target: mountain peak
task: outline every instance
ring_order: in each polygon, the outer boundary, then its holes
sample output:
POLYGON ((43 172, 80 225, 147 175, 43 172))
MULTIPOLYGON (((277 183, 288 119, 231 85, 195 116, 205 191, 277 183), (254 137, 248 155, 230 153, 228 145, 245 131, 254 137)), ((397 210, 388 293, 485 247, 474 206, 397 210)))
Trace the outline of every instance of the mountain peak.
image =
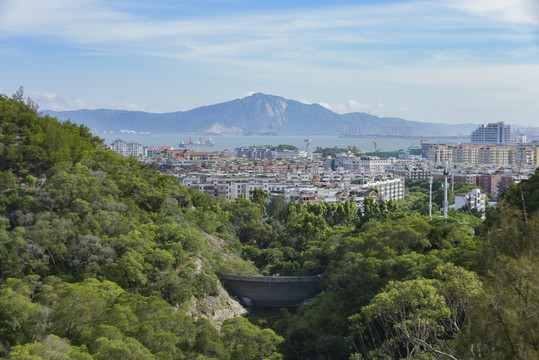
POLYGON ((213 105, 209 105, 182 112, 160 114, 126 111, 93 111, 47 112, 61 120, 69 120, 84 124, 94 131, 118 131, 122 129, 160 133, 183 133, 187 132, 204 133, 216 133, 217 128, 229 129, 248 134, 303 135, 314 134, 341 134, 348 128, 354 127, 359 133, 381 135, 433 135, 440 134, 455 135, 470 132, 475 125, 450 125, 414 122, 396 118, 383 118, 363 113, 356 113, 340 115, 318 104, 307 104, 277 96, 257 92, 241 98, 213 105))

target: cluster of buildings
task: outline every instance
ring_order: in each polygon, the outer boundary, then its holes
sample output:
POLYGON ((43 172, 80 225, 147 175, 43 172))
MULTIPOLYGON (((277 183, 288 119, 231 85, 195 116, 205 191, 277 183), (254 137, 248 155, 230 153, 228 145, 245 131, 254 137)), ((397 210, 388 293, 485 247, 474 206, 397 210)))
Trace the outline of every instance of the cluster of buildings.
POLYGON ((354 201, 360 207, 365 196, 370 196, 379 200, 404 199, 404 179, 389 176, 375 180, 348 173, 293 171, 276 173, 248 173, 228 174, 222 173, 209 176, 203 173, 192 173, 186 176, 180 176, 180 180, 183 185, 199 190, 213 196, 233 200, 241 195, 248 199, 252 190, 260 188, 272 196, 282 196, 288 200, 293 200, 303 203, 309 202, 314 203, 326 202, 337 203, 344 202, 347 200, 354 201))
MULTIPOLYGON (((332 157, 325 157, 310 151, 310 146, 305 150, 280 150, 264 147, 241 147, 231 151, 195 151, 188 149, 174 149, 169 146, 145 146, 116 139, 110 147, 126 156, 137 156, 142 162, 159 162, 161 171, 177 177, 182 184, 213 196, 233 200, 241 196, 249 198, 251 190, 259 188, 270 194, 283 196, 288 200, 307 203, 354 201, 360 207, 366 195, 381 200, 395 200, 404 199, 405 180, 443 179, 446 165, 450 164, 452 180, 477 185, 479 189, 468 194, 456 194, 455 209, 466 205, 481 210, 485 207, 485 191, 495 196, 504 191, 512 184, 532 174, 539 165, 539 149, 535 143, 521 144, 510 143, 510 127, 501 123, 483 125, 471 134, 471 144, 442 144, 422 143, 421 155, 410 155, 386 159, 373 156, 357 156, 347 151, 332 157)), ((352 133, 358 130, 350 127, 352 133)))
POLYGON ((117 139, 112 141, 110 145, 111 149, 126 157, 133 156, 139 158, 153 157, 158 154, 168 150, 173 150, 173 146, 143 146, 142 144, 131 141, 127 142, 121 139, 117 139))
POLYGON ((431 164, 443 164, 447 162, 455 164, 483 165, 490 166, 502 166, 525 167, 536 166, 539 158, 539 148, 535 145, 521 144, 497 145, 455 144, 423 144, 423 153, 426 153, 426 157, 431 164))

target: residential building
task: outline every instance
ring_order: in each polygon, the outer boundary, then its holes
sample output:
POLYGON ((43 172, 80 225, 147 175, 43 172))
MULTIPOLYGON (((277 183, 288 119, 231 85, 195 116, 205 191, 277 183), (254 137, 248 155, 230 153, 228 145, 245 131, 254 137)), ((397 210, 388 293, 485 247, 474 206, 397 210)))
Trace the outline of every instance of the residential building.
POLYGON ((437 164, 444 164, 447 162, 452 162, 452 148, 448 145, 433 145, 428 148, 428 159, 430 163, 437 164))
POLYGON ((382 159, 376 156, 365 156, 360 158, 361 162, 360 166, 362 172, 367 173, 384 173, 386 166, 391 164, 393 160, 387 159, 382 159))
POLYGON ((481 174, 477 175, 476 180, 476 184, 480 186, 482 189, 491 194, 495 196, 499 195, 498 194, 498 183, 500 182, 501 178, 501 174, 499 173, 495 173, 491 174, 481 174))
POLYGON ((255 148, 247 147, 243 147, 241 148, 237 148, 235 149, 236 155, 236 157, 245 157, 251 159, 272 159, 273 157, 273 151, 269 148, 261 147, 255 148))
POLYGON ((510 140, 510 125, 505 125, 502 121, 497 123, 491 123, 482 125, 476 130, 471 134, 471 143, 508 143, 510 140))
POLYGON ((498 193, 502 193, 506 191, 512 184, 516 182, 516 177, 512 174, 506 174, 502 175, 498 184, 498 193))
POLYGON ((145 146, 144 149, 145 156, 149 157, 153 157, 160 153, 167 152, 165 151, 173 150, 173 147, 171 146, 145 146))
POLYGON ((455 164, 486 165, 499 166, 515 166, 519 167, 534 166, 538 166, 538 148, 534 145, 520 145, 516 144, 510 145, 473 145, 467 144, 459 145, 444 145, 438 144, 436 145, 430 145, 428 149, 428 160, 431 164, 438 165, 448 162, 455 164))
POLYGON ((404 199, 404 181, 399 178, 394 178, 396 179, 391 179, 375 181, 368 182, 362 187, 372 188, 377 190, 378 194, 382 200, 399 200, 404 199))
POLYGON ((457 210, 467 206, 471 209, 475 209, 479 211, 484 212, 486 207, 486 194, 482 193, 480 189, 473 189, 472 191, 466 194, 455 194, 455 209, 457 210))
POLYGON ((144 155, 144 148, 141 144, 133 142, 126 142, 121 139, 117 139, 112 141, 110 147, 113 150, 126 157, 131 156, 140 157, 144 155))

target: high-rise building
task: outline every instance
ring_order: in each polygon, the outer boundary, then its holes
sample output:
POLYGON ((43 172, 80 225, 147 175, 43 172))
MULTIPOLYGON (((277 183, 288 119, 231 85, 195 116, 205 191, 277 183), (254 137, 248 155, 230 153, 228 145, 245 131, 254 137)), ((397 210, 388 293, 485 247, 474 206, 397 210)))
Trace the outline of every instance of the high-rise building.
POLYGON ((348 136, 357 136, 362 135, 360 126, 358 125, 345 125, 344 127, 345 135, 348 136))
POLYGON ((497 123, 491 123, 482 125, 476 130, 471 134, 471 143, 508 143, 510 139, 510 125, 505 125, 502 121, 497 123))

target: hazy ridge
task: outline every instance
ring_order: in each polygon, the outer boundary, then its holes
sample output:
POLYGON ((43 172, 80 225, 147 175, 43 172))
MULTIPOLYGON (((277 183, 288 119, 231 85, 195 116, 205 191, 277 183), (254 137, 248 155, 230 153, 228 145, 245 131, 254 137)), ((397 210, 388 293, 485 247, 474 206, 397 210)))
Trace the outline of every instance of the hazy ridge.
POLYGON ((342 134, 346 125, 358 126, 365 135, 443 135, 447 136, 468 134, 478 126, 473 124, 460 124, 454 125, 412 121, 394 117, 382 117, 360 112, 339 115, 318 104, 307 104, 277 96, 258 93, 247 97, 213 105, 199 107, 191 110, 168 113, 152 113, 146 112, 103 109, 94 110, 56 111, 46 110, 42 111, 61 120, 70 120, 78 124, 84 124, 95 132, 129 130, 140 132, 165 133, 189 133, 228 134, 232 133, 290 135, 297 134, 342 134))

